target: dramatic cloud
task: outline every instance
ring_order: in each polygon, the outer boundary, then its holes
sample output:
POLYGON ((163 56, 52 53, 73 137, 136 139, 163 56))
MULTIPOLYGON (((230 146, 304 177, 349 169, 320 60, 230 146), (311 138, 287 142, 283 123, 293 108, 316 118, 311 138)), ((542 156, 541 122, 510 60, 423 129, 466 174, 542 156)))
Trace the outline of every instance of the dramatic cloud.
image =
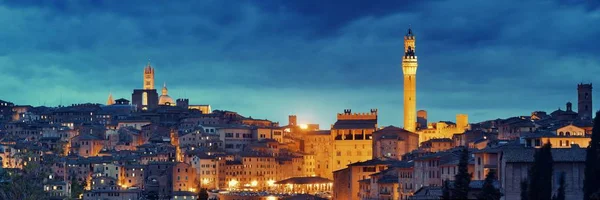
POLYGON ((131 98, 132 89, 141 87, 143 66, 150 60, 156 68, 157 88, 166 82, 172 97, 187 97, 195 104, 210 104, 216 109, 236 110, 243 115, 285 122, 287 114, 297 114, 301 123, 320 123, 326 129, 335 119, 335 113, 349 107, 358 112, 365 112, 372 108, 379 108, 381 125, 402 125, 402 72, 400 66, 404 35, 410 24, 417 36, 417 52, 419 63, 417 84, 418 108, 428 110, 431 120, 453 120, 456 113, 469 113, 471 122, 527 114, 535 110, 551 111, 571 100, 576 106, 576 84, 580 82, 595 82, 600 71, 600 26, 599 1, 572 0, 556 1, 488 1, 468 0, 459 2, 450 0, 422 1, 338 1, 288 0, 240 1, 212 0, 208 1, 178 1, 161 4, 145 1, 4 1, 0 6, 0 74, 2 99, 21 104, 52 105, 88 102, 104 103, 110 91, 116 97, 131 98))

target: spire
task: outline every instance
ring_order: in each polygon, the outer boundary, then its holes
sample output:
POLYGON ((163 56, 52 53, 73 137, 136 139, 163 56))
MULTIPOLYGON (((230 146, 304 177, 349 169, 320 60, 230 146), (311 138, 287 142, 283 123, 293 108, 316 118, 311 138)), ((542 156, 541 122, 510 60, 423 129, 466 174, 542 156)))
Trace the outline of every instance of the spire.
POLYGON ((168 90, 166 86, 166 82, 164 82, 162 90, 162 95, 168 95, 168 90))
POLYGON ((112 93, 109 93, 108 99, 106 105, 113 105, 114 103, 113 96, 112 98, 112 93))
POLYGON ((409 23, 409 27, 408 32, 406 35, 407 36, 414 36, 412 32, 412 27, 409 23))

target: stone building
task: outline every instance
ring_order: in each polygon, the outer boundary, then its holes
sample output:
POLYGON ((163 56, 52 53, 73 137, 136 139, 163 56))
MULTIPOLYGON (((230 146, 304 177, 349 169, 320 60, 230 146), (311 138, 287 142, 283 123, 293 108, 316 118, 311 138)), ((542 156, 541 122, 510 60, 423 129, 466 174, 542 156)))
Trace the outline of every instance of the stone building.
POLYGON ((389 126, 382 129, 373 132, 373 145, 372 149, 374 158, 385 159, 392 159, 401 160, 403 155, 417 149, 418 147, 418 141, 419 137, 417 133, 410 132, 404 129, 392 126, 389 126))
POLYGON ((314 175, 330 179, 333 179, 332 167, 331 162, 333 139, 330 134, 330 131, 309 131, 304 134, 304 152, 310 154, 314 155, 315 164, 314 165, 314 175))
MULTIPOLYGON (((552 189, 554 195, 559 186, 558 180, 561 173, 565 173, 566 190, 566 199, 582 199, 585 162, 586 153, 585 149, 574 146, 571 148, 566 148, 552 149, 553 164, 552 189)), ((533 163, 535 150, 534 148, 524 148, 520 149, 514 148, 512 149, 506 149, 502 151, 499 160, 500 176, 499 180, 501 184, 505 199, 520 199, 520 181, 527 179, 528 171, 533 163)))
POLYGON ((138 110, 151 110, 157 107, 159 99, 158 94, 154 86, 154 68, 148 63, 144 70, 143 79, 144 80, 143 85, 143 89, 135 89, 132 94, 132 104, 136 106, 138 110))
POLYGON ((333 142, 333 147, 332 164, 331 168, 333 171, 345 168, 349 164, 372 159, 372 135, 377 129, 377 109, 372 109, 370 113, 352 113, 350 109, 346 109, 343 113, 337 113, 337 121, 332 126, 331 131, 331 135, 333 142))

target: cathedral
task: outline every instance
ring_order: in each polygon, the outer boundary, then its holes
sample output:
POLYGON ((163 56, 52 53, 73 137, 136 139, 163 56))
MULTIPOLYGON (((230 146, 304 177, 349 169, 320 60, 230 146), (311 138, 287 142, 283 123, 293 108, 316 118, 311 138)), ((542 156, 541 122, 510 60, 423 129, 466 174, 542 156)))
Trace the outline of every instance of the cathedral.
POLYGON ((143 89, 134 89, 132 96, 132 104, 136 105, 138 110, 151 110, 157 108, 159 105, 174 106, 176 105, 175 101, 168 95, 168 90, 165 83, 162 89, 162 95, 158 96, 157 90, 155 89, 154 82, 155 72, 154 68, 150 65, 149 61, 147 65, 144 69, 143 76, 143 89))

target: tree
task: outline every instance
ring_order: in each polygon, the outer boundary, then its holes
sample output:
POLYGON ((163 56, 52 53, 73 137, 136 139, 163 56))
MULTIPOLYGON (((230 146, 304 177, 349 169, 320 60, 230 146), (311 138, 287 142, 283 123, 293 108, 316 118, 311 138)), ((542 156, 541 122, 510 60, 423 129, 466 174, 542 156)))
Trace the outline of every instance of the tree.
POLYGON ((559 181, 559 187, 555 196, 553 196, 552 200, 565 200, 565 190, 566 186, 565 179, 565 174, 564 172, 560 174, 559 181))
POLYGON ((44 192, 43 187, 44 182, 45 174, 39 164, 34 162, 31 162, 25 165, 22 171, 4 172, 0 177, 1 182, 0 185, 0 199, 8 199, 31 200, 43 200, 48 199, 48 194, 44 192))
POLYGON ((442 191, 442 199, 445 200, 450 200, 450 192, 449 181, 450 180, 446 179, 443 184, 442 191))
POLYGON ((83 195, 86 185, 87 184, 85 180, 84 181, 80 181, 76 180, 75 175, 72 175, 71 182, 71 198, 74 199, 79 199, 80 196, 83 195))
POLYGON ((540 149, 535 152, 534 157, 534 162, 529 172, 528 197, 529 200, 537 200, 542 199, 544 200, 551 199, 552 195, 552 183, 553 161, 551 150, 551 145, 548 141, 540 149))
POLYGON ((525 179, 520 182, 520 190, 521 188, 520 194, 521 200, 528 200, 528 191, 527 193, 528 185, 528 181, 525 179))
POLYGON ((501 194, 500 190, 495 187, 494 188, 494 183, 496 180, 496 174, 495 170, 490 170, 487 174, 483 184, 482 191, 477 195, 477 199, 486 200, 499 200, 502 196, 502 192, 501 194))
POLYGON ((586 156, 585 167, 584 174, 585 172, 584 185, 583 189, 584 191, 584 200, 590 200, 593 194, 600 192, 600 181, 597 176, 600 176, 600 159, 599 155, 600 147, 600 112, 597 112, 594 120, 591 139, 590 144, 586 151, 586 156))
POLYGON ((467 148, 463 147, 460 151, 460 155, 458 167, 458 172, 455 176, 454 187, 451 193, 452 197, 452 199, 468 199, 469 186, 472 176, 468 171, 469 153, 467 148))
POLYGON ((208 192, 206 188, 201 188, 198 193, 198 198, 196 199, 201 200, 208 200, 209 197, 208 192))

